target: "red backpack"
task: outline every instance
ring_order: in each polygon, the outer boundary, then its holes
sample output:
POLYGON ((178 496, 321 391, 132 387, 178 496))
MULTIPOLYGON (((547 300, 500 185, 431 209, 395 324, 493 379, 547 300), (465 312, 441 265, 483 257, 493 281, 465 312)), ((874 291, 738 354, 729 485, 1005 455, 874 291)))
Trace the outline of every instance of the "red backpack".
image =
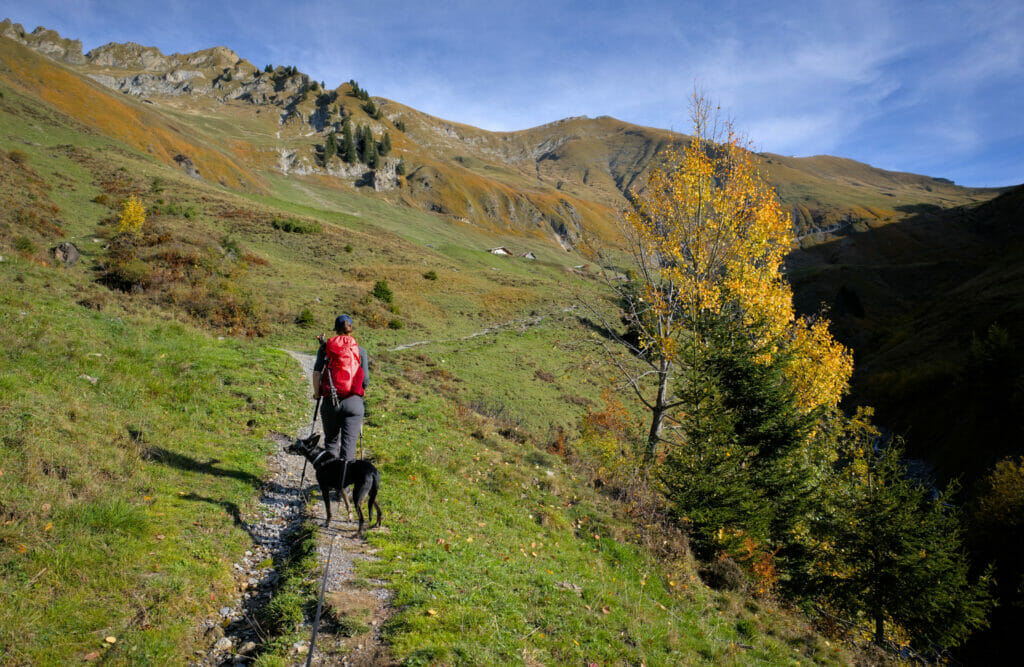
POLYGON ((340 400, 353 395, 364 396, 363 381, 364 374, 361 364, 359 347, 353 336, 339 335, 326 340, 326 372, 322 373, 321 386, 321 395, 336 395, 340 400))

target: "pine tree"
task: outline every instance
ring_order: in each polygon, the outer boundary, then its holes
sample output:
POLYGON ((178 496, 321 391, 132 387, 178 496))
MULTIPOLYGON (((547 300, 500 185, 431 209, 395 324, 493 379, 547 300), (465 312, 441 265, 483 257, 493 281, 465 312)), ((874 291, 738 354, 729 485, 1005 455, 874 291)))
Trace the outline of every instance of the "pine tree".
POLYGON ((365 125, 358 125, 355 130, 355 134, 354 138, 358 161, 365 163, 366 159, 366 149, 367 147, 366 134, 368 130, 365 125))
POLYGON ((820 514, 815 532, 823 542, 814 571, 818 591, 837 607, 854 617, 862 615, 873 625, 875 643, 884 646, 888 619, 909 633, 916 648, 926 651, 961 644, 973 630, 987 625, 986 616, 993 605, 991 594, 991 568, 972 584, 968 577, 968 561, 962 546, 959 514, 947 499, 953 490, 937 497, 915 480, 909 479, 901 458, 903 449, 895 443, 879 452, 863 440, 851 444, 850 463, 843 468, 834 491, 828 495, 832 506, 820 514))
POLYGON ((677 395, 686 407, 678 425, 682 442, 668 449, 663 478, 675 515, 686 518, 691 527, 691 539, 698 554, 708 558, 721 551, 735 555, 746 549, 748 557, 755 553, 780 553, 786 559, 794 527, 806 521, 817 476, 813 472, 816 448, 807 445, 816 415, 799 410, 793 389, 785 380, 785 362, 781 357, 765 362, 765 348, 752 343, 735 322, 724 318, 704 325, 707 346, 699 365, 687 367, 681 375, 677 395))
POLYGON ((346 119, 342 128, 342 142, 339 151, 340 156, 343 161, 349 164, 356 163, 358 156, 356 146, 353 135, 352 124, 350 120, 346 119))
POLYGON ((406 167, 404 159, 400 159, 396 167, 396 174, 403 177, 406 173, 406 167))
POLYGON ((385 131, 379 148, 379 152, 381 156, 386 156, 391 152, 392 146, 390 135, 387 131, 385 131))
POLYGON ((372 169, 376 169, 379 165, 379 159, 376 142, 375 142, 371 133, 367 130, 367 135, 365 139, 366 149, 365 148, 364 162, 372 169))
POLYGON ((324 163, 326 164, 337 154, 338 150, 337 138, 333 131, 328 134, 325 142, 324 151, 324 163))

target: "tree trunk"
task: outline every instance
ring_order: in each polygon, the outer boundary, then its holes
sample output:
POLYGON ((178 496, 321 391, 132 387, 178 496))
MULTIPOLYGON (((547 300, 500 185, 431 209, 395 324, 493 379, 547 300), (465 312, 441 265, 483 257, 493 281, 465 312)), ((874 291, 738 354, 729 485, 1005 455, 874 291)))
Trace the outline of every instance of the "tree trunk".
POLYGON ((880 614, 875 617, 875 632, 874 643, 880 647, 884 647, 884 642, 885 638, 884 631, 884 621, 883 616, 880 614))
POLYGON ((646 456, 649 463, 655 458, 661 437, 661 433, 666 410, 670 366, 669 362, 662 360, 659 367, 658 393, 652 411, 652 419, 648 437, 648 446, 646 456))

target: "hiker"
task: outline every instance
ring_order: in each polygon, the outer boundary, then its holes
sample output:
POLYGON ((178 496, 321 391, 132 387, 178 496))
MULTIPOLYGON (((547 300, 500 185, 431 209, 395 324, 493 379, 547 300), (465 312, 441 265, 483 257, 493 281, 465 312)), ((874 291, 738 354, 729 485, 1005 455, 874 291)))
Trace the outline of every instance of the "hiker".
POLYGON ((323 333, 316 338, 321 342, 313 370, 314 399, 322 399, 320 411, 326 448, 332 456, 353 461, 365 411, 363 395, 369 383, 367 354, 352 336, 354 325, 352 318, 343 314, 336 318, 334 328, 337 335, 325 340, 323 333), (330 372, 324 372, 325 366, 330 372))

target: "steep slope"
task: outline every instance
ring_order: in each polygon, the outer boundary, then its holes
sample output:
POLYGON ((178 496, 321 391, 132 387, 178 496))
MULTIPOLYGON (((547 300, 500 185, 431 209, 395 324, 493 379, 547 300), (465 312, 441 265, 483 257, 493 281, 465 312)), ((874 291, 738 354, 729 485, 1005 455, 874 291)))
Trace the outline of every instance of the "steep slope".
POLYGON ((909 451, 934 463, 945 478, 965 474, 969 483, 1001 457, 1018 451, 1019 422, 1024 404, 1015 405, 1015 376, 1024 374, 1015 351, 1024 339, 1024 185, 982 205, 921 212, 900 223, 838 238, 790 256, 790 269, 801 310, 812 311, 821 303, 827 303, 835 334, 857 352, 853 401, 877 406, 881 422, 908 436, 909 451), (990 326, 999 325, 1009 336, 1009 346, 986 351, 990 326))
MULTIPOLYGON (((642 186, 646 174, 666 147, 687 140, 683 134, 632 125, 612 118, 571 118, 516 132, 491 132, 430 116, 390 100, 370 97, 352 82, 330 89, 291 66, 258 68, 223 46, 169 57, 156 49, 135 44, 108 44, 83 55, 80 44, 42 28, 27 34, 17 23, 0 22, 0 34, 63 64, 34 76, 41 63, 24 64, 11 74, 16 82, 107 135, 125 139, 167 163, 179 154, 189 157, 203 176, 233 187, 261 188, 266 184, 259 176, 274 172, 344 190, 360 192, 441 216, 453 223, 545 241, 555 247, 587 249, 615 237, 615 221, 631 190, 642 186), (377 143, 387 135, 394 148, 375 169, 323 155, 329 133, 340 133, 345 122, 368 129, 377 143), (196 138, 199 146, 170 144, 167 131, 196 138), (31 83, 39 79, 66 82, 45 92, 31 83), (92 81, 123 94, 116 98, 98 94, 92 81), (73 100, 90 100, 78 110, 73 100), (142 104, 126 104, 125 97, 137 99, 142 104)), ((854 161, 826 156, 794 159, 765 153, 760 157, 802 235, 900 220, 923 206, 945 207, 978 202, 995 195, 995 191, 961 188, 945 180, 883 171, 854 161)))

